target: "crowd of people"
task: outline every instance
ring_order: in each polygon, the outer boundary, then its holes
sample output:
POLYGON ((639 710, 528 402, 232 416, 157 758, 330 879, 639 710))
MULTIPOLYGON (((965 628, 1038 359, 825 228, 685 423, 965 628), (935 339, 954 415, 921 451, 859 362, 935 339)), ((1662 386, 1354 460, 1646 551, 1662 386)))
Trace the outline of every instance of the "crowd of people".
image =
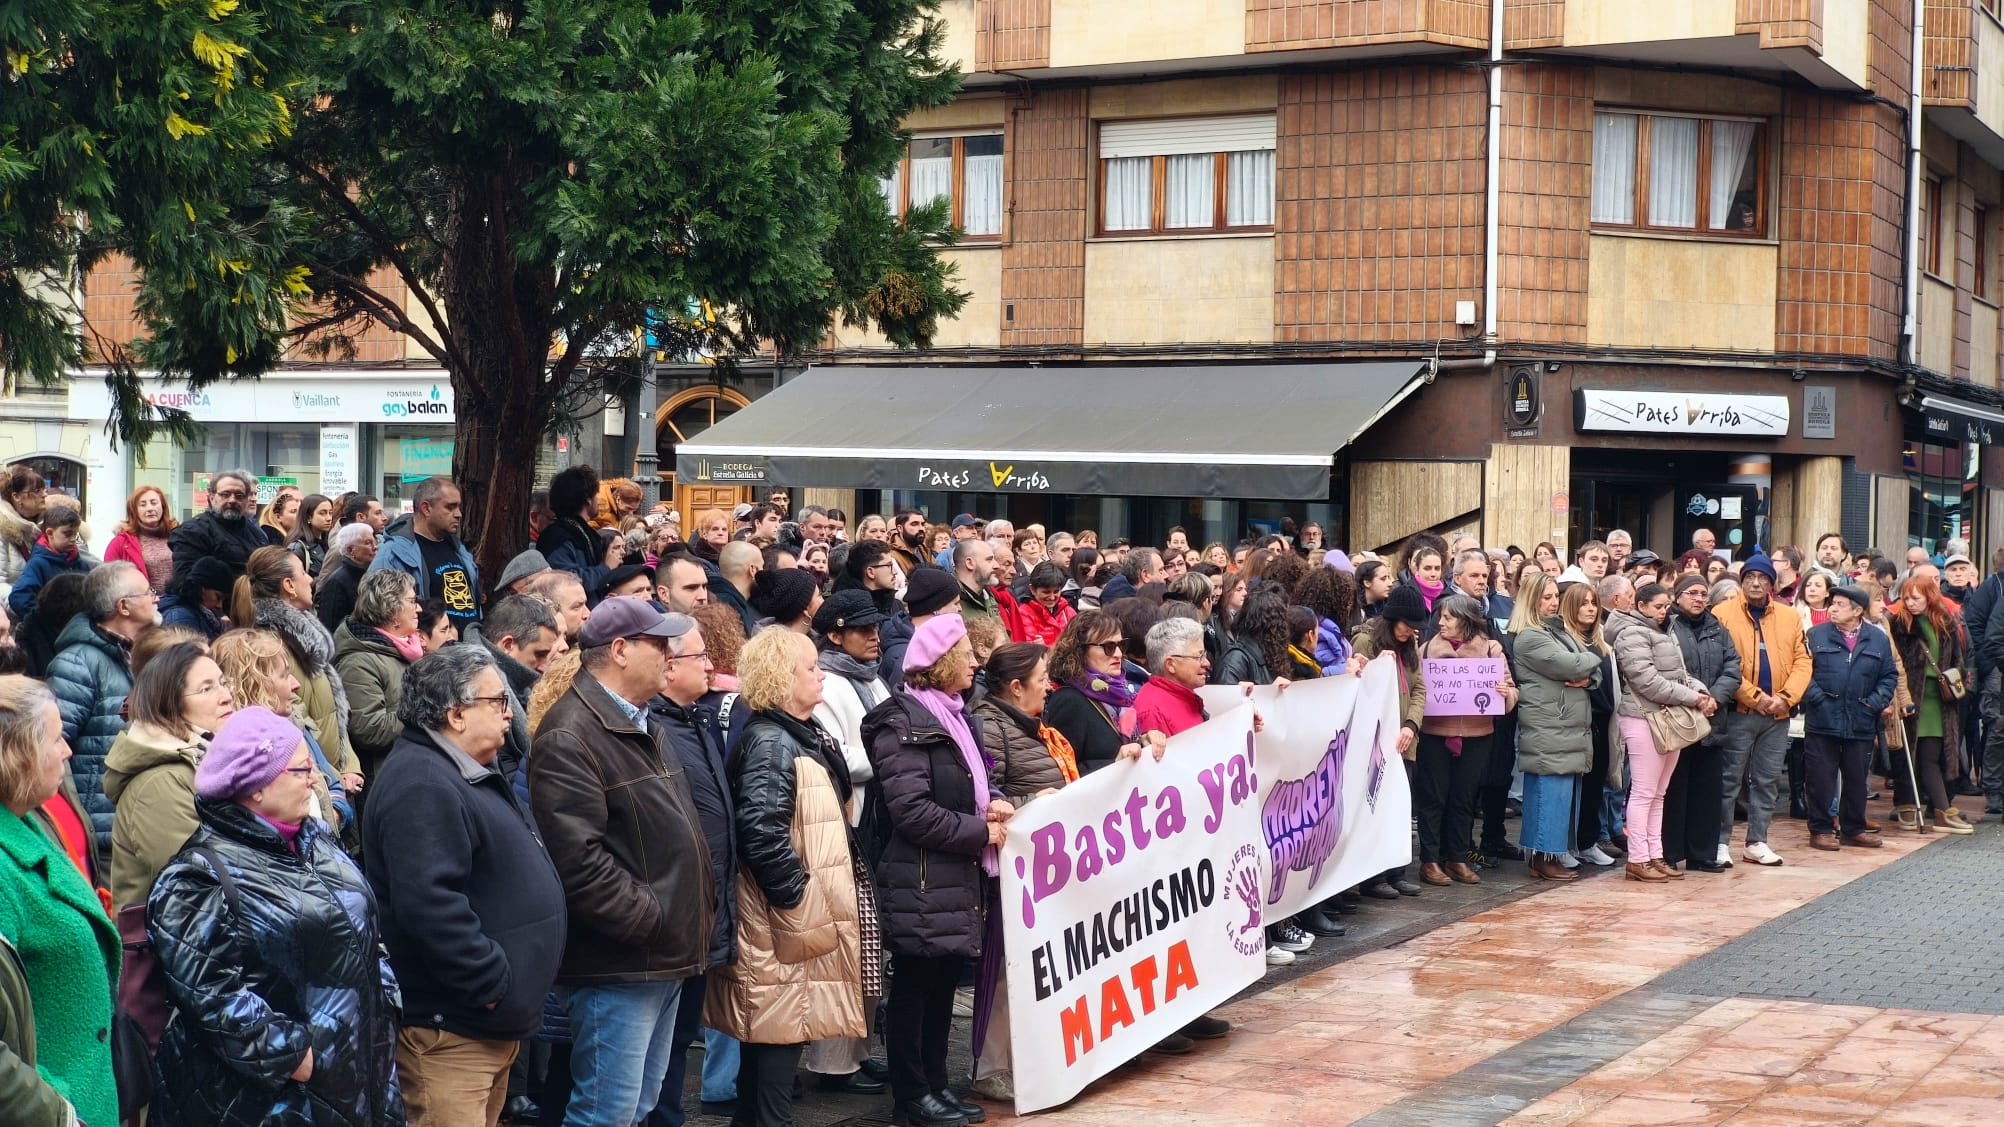
MULTIPOLYGON (((1739 862, 1782 865, 1768 838, 1775 817, 1806 818, 1815 850, 1880 845, 1864 805, 1878 772, 1904 830, 1970 833, 1955 796, 2004 790, 1997 671, 2004 662, 2004 552, 1982 581, 1965 551, 1854 552, 1833 532, 1813 547, 1721 552, 1706 529, 1675 559, 1640 549, 1619 529, 1568 554, 1420 533, 1388 555, 1336 549, 1313 522, 1201 547, 1173 528, 1160 546, 961 515, 939 524, 914 509, 856 519, 776 492, 733 511, 644 512, 640 487, 573 466, 534 497, 533 542, 487 583, 461 538, 461 490, 444 478, 418 483, 394 522, 376 497, 277 494, 260 510, 253 475, 216 473, 197 517, 178 523, 159 488, 139 488, 100 561, 75 512, 19 465, 0 485, 0 896, 0 1123, 337 1124, 680 1126, 693 1046, 701 1044, 700 1106, 745 1127, 783 1127, 803 1082, 855 1096, 889 1095, 893 1123, 953 1127, 986 1118, 947 1065, 956 1016, 973 1018, 974 1096, 1007 1100, 1013 1091, 997 897, 998 849, 1015 814, 1096 769, 1153 755, 1207 717, 1198 689, 1352 675, 1381 655, 1396 665, 1417 858, 1267 928, 1267 963, 1285 966, 1367 906, 1520 862, 1552 882, 1623 861, 1626 879, 1656 884, 1731 867, 1735 819, 1747 823, 1739 862), (1501 715, 1429 715, 1427 658, 1490 659, 1501 715)), ((1207 1015, 1152 1047, 1172 1055, 1231 1032, 1207 1015)))

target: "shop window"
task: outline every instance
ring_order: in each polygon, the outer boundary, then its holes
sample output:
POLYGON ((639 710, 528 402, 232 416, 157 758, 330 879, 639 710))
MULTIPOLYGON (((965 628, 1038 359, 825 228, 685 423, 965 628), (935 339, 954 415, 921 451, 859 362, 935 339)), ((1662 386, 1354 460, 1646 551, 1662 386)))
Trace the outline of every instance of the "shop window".
POLYGON ((1275 191, 1275 124, 1271 114, 1234 117, 1110 123, 1100 126, 1098 231, 1102 234, 1175 234, 1272 229, 1275 191))
POLYGON ((1932 555, 1941 554, 1947 541, 1957 538, 1977 544, 1980 445, 1973 444, 1939 444, 1908 438, 1902 455, 1910 486, 1909 544, 1921 546, 1932 555))
POLYGON ((929 136, 914 138, 903 161, 887 176, 879 179, 879 186, 888 207, 896 214, 943 198, 949 200, 951 221, 969 239, 994 238, 1000 236, 1003 205, 1003 136, 999 133, 954 136, 929 136))
POLYGON ((1754 120, 1598 111, 1594 117, 1591 219, 1594 226, 1693 232, 1722 236, 1761 237, 1767 227, 1766 127, 1754 120))

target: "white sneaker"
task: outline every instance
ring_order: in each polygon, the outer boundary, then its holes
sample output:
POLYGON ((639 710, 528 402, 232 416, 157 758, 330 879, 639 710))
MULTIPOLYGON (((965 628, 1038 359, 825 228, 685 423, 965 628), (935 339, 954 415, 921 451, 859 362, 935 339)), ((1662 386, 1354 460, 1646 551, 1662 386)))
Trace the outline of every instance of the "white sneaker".
POLYGON ((1272 944, 1293 953, 1308 951, 1313 946, 1314 938, 1290 921, 1276 927, 1272 944))
POLYGON ((1289 965, 1296 960, 1294 954, 1278 946, 1269 946, 1266 951, 1266 962, 1269 967, 1277 967, 1289 965))
POLYGON ((1588 862, 1600 867, 1606 867, 1611 866, 1615 863, 1615 859, 1604 852, 1597 844, 1579 854, 1581 860, 1588 862))
POLYGON ((1557 858, 1564 867, 1568 869, 1577 869, 1580 864, 1579 858, 1570 852, 1558 854, 1557 858))
POLYGON ((1014 1098, 1013 1089, 1013 1075, 1011 1070, 1002 1070, 973 1081, 971 1088, 973 1095, 1000 1102, 1012 1102, 1014 1098))
POLYGON ((1725 867, 1731 867, 1733 863, 1729 845, 1722 844, 1718 847, 1715 864, 1725 867))
POLYGON ((1764 841, 1745 845, 1742 854, 1743 858, 1749 862, 1764 866, 1778 866, 1784 863, 1782 858, 1768 847, 1764 841))

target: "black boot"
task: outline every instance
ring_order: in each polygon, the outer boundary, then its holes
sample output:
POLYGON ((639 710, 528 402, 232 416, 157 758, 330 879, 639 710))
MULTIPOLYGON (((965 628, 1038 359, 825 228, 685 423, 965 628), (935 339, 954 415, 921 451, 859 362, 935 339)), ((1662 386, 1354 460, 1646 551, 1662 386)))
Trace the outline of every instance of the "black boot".
POLYGON ((917 1099, 895 1103, 892 1114, 892 1123, 900 1127, 965 1127, 967 1120, 957 1104, 944 1103, 934 1094, 929 1093, 917 1099))
POLYGON ((960 1097, 948 1088, 933 1093, 941 1102, 958 1109, 969 1124, 978 1124, 984 1122, 986 1117, 985 1110, 978 1104, 960 1097))

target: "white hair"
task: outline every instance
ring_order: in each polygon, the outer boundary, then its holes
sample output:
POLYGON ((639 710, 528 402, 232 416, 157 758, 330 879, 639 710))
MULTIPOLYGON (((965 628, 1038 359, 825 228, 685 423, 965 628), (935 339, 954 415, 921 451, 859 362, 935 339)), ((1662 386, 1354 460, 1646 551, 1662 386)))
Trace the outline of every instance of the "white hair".
POLYGON ((375 534, 373 529, 367 522, 359 521, 342 526, 334 532, 332 546, 337 554, 345 556, 349 550, 365 539, 373 541, 375 534))

